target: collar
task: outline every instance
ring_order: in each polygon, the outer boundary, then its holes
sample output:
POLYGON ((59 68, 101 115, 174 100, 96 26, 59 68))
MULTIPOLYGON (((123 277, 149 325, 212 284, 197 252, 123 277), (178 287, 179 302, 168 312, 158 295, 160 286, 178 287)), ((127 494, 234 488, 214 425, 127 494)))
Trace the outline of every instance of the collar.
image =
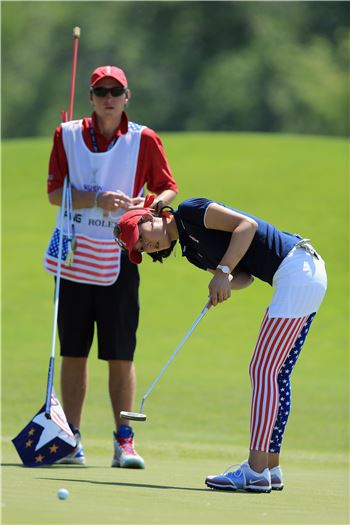
MULTIPOLYGON (((127 114, 123 111, 120 124, 115 133, 115 134, 112 138, 112 139, 120 137, 122 135, 126 134, 128 131, 128 119, 127 114)), ((92 124, 94 129, 95 134, 100 138, 102 137, 105 141, 106 139, 104 136, 101 132, 98 125, 96 113, 94 111, 91 116, 92 120, 92 124)))

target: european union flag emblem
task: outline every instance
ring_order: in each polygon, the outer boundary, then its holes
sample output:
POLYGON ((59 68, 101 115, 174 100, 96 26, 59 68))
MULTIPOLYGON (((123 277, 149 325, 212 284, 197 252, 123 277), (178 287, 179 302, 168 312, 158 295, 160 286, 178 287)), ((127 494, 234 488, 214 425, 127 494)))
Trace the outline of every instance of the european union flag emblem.
POLYGON ((53 390, 51 401, 51 419, 47 419, 45 415, 45 404, 39 411, 30 422, 12 441, 24 465, 28 467, 35 467, 52 464, 72 452, 76 446, 76 442, 73 434, 67 422, 65 415, 61 406, 53 390))

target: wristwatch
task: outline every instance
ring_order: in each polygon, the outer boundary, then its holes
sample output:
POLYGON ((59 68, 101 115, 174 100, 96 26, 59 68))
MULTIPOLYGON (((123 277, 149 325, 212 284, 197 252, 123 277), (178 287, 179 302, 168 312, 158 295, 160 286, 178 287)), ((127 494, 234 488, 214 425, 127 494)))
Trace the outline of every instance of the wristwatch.
POLYGON ((231 272, 230 268, 228 267, 230 266, 224 265, 218 265, 216 269, 217 269, 221 270, 224 274, 229 275, 231 272))

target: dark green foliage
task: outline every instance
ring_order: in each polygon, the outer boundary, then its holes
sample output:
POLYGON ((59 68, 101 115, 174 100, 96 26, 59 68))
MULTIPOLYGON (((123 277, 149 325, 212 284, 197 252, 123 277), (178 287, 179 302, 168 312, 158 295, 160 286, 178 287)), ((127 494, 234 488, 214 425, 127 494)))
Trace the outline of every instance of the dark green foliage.
POLYGON ((51 135, 54 127, 60 120, 60 111, 68 107, 73 47, 72 28, 78 24, 82 30, 79 52, 74 116, 78 117, 90 113, 88 98, 88 80, 91 70, 98 65, 112 63, 125 68, 133 94, 128 114, 131 118, 159 130, 197 130, 276 131, 330 135, 344 135, 348 133, 349 4, 345 2, 134 2, 6 2, 1 2, 2 18, 2 136, 9 137, 51 135))

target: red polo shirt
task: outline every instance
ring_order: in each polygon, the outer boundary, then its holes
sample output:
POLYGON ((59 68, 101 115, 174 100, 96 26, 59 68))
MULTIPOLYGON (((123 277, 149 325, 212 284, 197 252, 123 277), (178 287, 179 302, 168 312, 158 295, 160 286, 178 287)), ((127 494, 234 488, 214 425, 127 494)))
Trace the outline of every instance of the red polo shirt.
MULTIPOLYGON (((137 196, 142 188, 146 184, 148 190, 156 194, 158 194, 167 189, 178 191, 177 185, 173 177, 159 136, 152 129, 146 128, 142 130, 135 181, 133 197, 137 196)), ((60 125, 55 131, 54 139, 49 164, 49 172, 47 186, 47 191, 49 193, 63 186, 63 182, 68 170, 67 159, 62 138, 62 129, 60 125)), ((98 127, 95 113, 90 117, 84 118, 82 124, 82 131, 84 142, 91 151, 94 151, 89 127, 91 122, 95 133, 97 145, 100 152, 106 152, 110 142, 117 139, 128 131, 128 116, 123 112, 120 125, 116 131, 115 135, 109 140, 101 133, 98 127)))

